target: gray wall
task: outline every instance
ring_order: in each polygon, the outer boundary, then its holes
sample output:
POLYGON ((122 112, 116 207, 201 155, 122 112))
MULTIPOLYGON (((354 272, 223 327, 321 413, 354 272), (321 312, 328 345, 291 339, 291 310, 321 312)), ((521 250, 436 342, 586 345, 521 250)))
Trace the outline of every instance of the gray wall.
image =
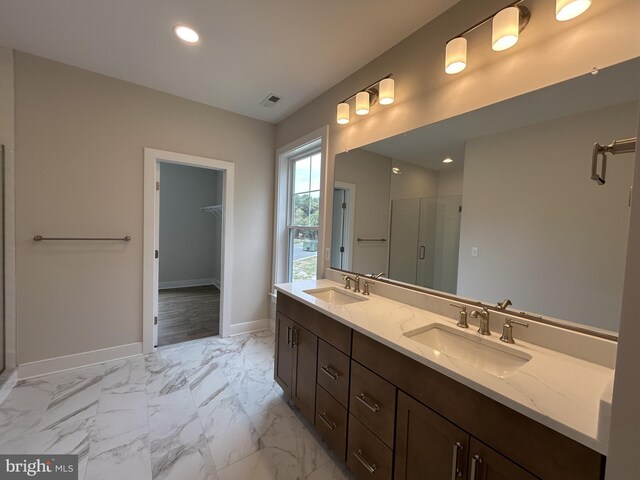
POLYGON ((4 294, 4 305, 5 325, 4 334, 6 338, 6 367, 11 368, 16 366, 16 338, 17 334, 16 321, 16 296, 15 231, 15 169, 14 152, 15 148, 14 107, 14 67, 13 50, 0 46, 0 144, 5 145, 4 188, 4 267, 5 271, 4 294))
POLYGON ((353 260, 351 270, 364 273, 371 273, 386 272, 388 259, 387 250, 389 242, 357 242, 357 238, 388 238, 389 226, 389 198, 390 192, 391 158, 383 156, 362 150, 354 150, 342 155, 337 163, 335 180, 349 183, 356 184, 355 215, 354 219, 355 227, 354 231, 353 260))
POLYGON ((491 304, 509 296, 516 308, 618 331, 627 243, 629 214, 628 197, 633 175, 633 157, 629 155, 610 158, 606 186, 599 187, 588 177, 592 147, 595 141, 607 142, 635 135, 638 104, 634 102, 533 125, 467 141, 465 160, 458 290, 459 295, 484 300, 491 304), (471 257, 471 247, 479 247, 479 256, 471 257), (594 265, 584 259, 598 263, 597 275, 593 275, 594 265))
POLYGON ((160 194, 160 221, 159 246, 161 253, 159 260, 159 276, 160 288, 178 286, 176 283, 206 284, 212 279, 219 286, 221 259, 221 218, 201 211, 201 207, 222 204, 222 191, 223 173, 215 170, 167 163, 161 163, 160 170, 161 185, 160 194))
POLYGON ((143 149, 148 147, 235 162, 234 255, 231 259, 232 325, 269 318, 267 294, 270 288, 274 171, 274 129, 273 125, 104 76, 20 52, 15 52, 17 239, 18 342, 19 364, 28 362, 142 341, 143 149), (132 242, 111 244, 34 243, 32 235, 132 235, 132 242), (251 279, 253 295, 246 296, 246 279, 251 279))

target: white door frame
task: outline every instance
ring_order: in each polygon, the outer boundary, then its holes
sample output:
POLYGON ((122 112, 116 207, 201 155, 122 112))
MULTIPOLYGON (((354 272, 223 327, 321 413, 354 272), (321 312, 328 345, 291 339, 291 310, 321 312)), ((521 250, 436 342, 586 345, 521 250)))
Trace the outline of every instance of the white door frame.
POLYGON ((233 217, 234 181, 234 163, 225 161, 179 153, 160 150, 144 147, 144 192, 143 203, 144 207, 143 244, 143 353, 149 353, 153 351, 154 304, 157 300, 158 273, 156 268, 155 253, 158 243, 156 192, 157 171, 160 162, 171 163, 218 170, 223 172, 223 214, 222 218, 221 271, 220 333, 222 337, 229 336, 232 314, 232 272, 231 265, 233 257, 233 217))
POLYGON ((356 191, 356 184, 339 181, 334 181, 334 188, 345 190, 347 193, 347 202, 348 206, 347 213, 347 237, 346 242, 348 246, 347 251, 347 264, 344 269, 347 270, 351 270, 353 265, 354 236, 355 228, 355 213, 356 191))

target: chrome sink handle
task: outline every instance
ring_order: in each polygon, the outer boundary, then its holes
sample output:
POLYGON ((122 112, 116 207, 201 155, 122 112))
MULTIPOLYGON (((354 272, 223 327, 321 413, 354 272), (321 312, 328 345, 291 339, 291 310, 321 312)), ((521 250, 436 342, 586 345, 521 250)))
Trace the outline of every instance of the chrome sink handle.
POLYGON ((457 326, 461 328, 469 328, 469 326, 467 320, 467 307, 465 306, 454 304, 450 304, 450 305, 459 309, 460 309, 459 318, 458 323, 457 321, 457 326))
POLYGON ((520 321, 515 319, 507 318, 503 326, 503 332, 500 340, 505 343, 514 344, 515 342, 513 338, 513 324, 514 324, 528 328, 529 324, 523 321, 520 321))

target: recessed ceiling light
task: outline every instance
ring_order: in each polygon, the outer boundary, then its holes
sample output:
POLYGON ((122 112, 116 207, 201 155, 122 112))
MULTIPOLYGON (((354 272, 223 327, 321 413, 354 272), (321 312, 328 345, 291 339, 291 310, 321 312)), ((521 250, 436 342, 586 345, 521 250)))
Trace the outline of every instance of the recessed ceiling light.
POLYGON ((400 168, 398 167, 392 167, 392 173, 395 174, 400 174, 402 173, 400 168))
POLYGON ((446 163, 452 163, 453 161, 453 159, 449 157, 446 158, 441 162, 446 163))
POLYGON ((175 34, 182 40, 188 43, 197 43, 199 40, 199 36, 197 32, 191 28, 183 25, 176 25, 174 29, 175 34))

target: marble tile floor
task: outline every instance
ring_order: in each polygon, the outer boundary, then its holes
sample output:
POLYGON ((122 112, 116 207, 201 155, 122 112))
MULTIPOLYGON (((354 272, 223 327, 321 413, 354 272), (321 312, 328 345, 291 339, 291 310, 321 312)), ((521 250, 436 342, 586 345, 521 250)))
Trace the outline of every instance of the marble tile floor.
POLYGON ((19 382, 0 407, 0 453, 79 454, 79 480, 205 480, 343 480, 352 478, 295 410, 289 407, 273 378, 274 336, 269 330, 230 338, 211 337, 160 348, 150 355, 132 357, 19 382))

